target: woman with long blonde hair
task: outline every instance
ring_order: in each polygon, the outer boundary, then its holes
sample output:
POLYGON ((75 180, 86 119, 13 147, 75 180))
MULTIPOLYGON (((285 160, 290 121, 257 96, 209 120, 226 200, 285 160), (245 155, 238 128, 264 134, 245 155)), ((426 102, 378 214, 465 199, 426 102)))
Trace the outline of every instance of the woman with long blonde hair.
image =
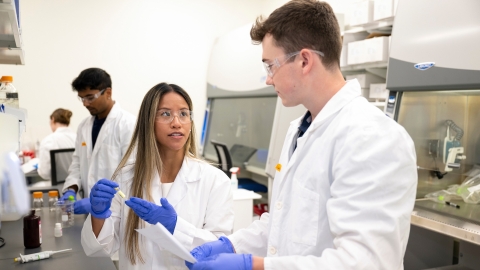
POLYGON ((184 261, 159 247, 139 234, 134 230, 151 226, 163 226, 189 250, 204 243, 215 240, 232 232, 234 217, 232 207, 233 202, 229 178, 219 169, 199 159, 197 154, 192 102, 187 92, 177 85, 161 83, 149 90, 142 102, 135 130, 129 148, 112 177, 113 181, 103 179, 97 182, 90 192, 91 212, 82 229, 82 244, 87 256, 109 256, 119 249, 119 261, 120 269, 186 269, 184 261), (119 196, 115 196, 117 187, 125 193, 129 199, 125 201, 119 196))

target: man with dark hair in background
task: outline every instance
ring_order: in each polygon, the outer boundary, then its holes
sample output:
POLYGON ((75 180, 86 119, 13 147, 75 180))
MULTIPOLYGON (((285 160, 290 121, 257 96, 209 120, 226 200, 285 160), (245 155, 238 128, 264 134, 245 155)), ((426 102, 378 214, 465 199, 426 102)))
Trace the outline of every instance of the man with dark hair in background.
POLYGON ((78 127, 72 163, 69 169, 69 174, 64 184, 62 200, 67 200, 72 195, 75 199, 78 191, 83 190, 83 199, 75 202, 74 214, 84 214, 89 213, 91 208, 89 198, 90 190, 98 180, 105 178, 110 179, 125 153, 131 140, 135 124, 135 117, 121 108, 119 104, 112 99, 112 84, 110 76, 107 72, 99 68, 84 69, 72 83, 73 90, 78 92, 78 98, 90 113, 91 117, 84 119, 78 127))
POLYGON ((406 130, 361 96, 361 89, 357 80, 345 81, 340 70, 339 62, 342 45, 338 23, 329 3, 312 0, 293 0, 277 9, 264 22, 260 17, 251 30, 251 39, 263 47, 262 59, 267 73, 267 84, 274 87, 284 106, 289 107, 301 104, 307 108, 305 115, 292 122, 286 136, 273 183, 273 189, 269 210, 247 228, 238 231, 231 235, 195 248, 192 252, 198 263, 186 265, 191 269, 284 269, 288 270, 321 269, 387 269, 398 270, 403 269, 403 261, 410 229, 410 217, 415 202, 417 179, 416 156, 413 142, 406 130))

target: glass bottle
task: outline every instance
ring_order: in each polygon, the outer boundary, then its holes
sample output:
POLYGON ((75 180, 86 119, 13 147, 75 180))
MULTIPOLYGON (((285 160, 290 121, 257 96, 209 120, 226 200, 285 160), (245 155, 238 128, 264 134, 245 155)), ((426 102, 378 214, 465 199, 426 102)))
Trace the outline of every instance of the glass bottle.
POLYGON ((34 192, 33 195, 33 203, 32 208, 38 212, 42 210, 43 204, 43 193, 41 192, 34 192))
POLYGON ((31 210, 30 214, 24 217, 23 222, 24 227, 23 230, 24 244, 25 248, 36 248, 40 246, 42 242, 41 222, 41 218, 40 217, 35 215, 35 210, 31 210))
POLYGON ((51 212, 56 210, 56 206, 55 204, 58 200, 58 191, 56 190, 52 190, 54 191, 49 191, 49 209, 51 212))
POLYGON ((0 103, 2 103, 11 107, 19 108, 18 94, 16 88, 12 85, 13 80, 13 76, 2 76, 0 79, 1 84, 0 87, 0 103))

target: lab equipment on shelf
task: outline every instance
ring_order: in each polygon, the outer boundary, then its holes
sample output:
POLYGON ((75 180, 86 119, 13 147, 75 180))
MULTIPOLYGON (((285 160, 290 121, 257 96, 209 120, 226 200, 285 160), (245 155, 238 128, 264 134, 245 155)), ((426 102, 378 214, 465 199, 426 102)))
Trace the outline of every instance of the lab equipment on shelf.
POLYGON ((19 254, 21 256, 16 258, 15 257, 14 261, 17 262, 25 263, 39 260, 46 259, 50 258, 51 255, 66 252, 73 250, 70 248, 71 249, 67 249, 56 251, 45 251, 37 253, 25 255, 19 254))

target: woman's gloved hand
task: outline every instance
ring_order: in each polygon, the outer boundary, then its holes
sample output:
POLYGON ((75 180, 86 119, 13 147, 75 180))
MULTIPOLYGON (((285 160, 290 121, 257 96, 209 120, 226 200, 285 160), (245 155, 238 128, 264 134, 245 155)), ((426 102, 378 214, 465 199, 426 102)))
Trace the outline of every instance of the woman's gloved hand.
POLYGON ((101 179, 93 186, 90 193, 91 215, 96 218, 103 219, 110 217, 111 213, 110 208, 112 200, 115 195, 117 191, 114 189, 118 187, 118 183, 111 181, 107 179, 101 179))
POLYGON ((73 196, 74 200, 76 200, 76 192, 71 189, 70 189, 66 191, 60 199, 60 201, 67 201, 69 200, 69 196, 73 196))
POLYGON ((136 197, 131 197, 130 199, 124 202, 141 218, 151 224, 160 223, 173 235, 177 220, 177 214, 174 208, 169 203, 165 197, 160 199, 161 206, 155 204, 136 197))
POLYGON ((91 211, 91 207, 90 200, 89 198, 85 198, 74 202, 74 214, 89 214, 91 211))
MULTIPOLYGON (((234 253, 233 247, 230 241, 227 237, 222 236, 218 240, 206 243, 197 247, 190 252, 194 258, 198 261, 202 261, 211 256, 217 255, 223 253, 234 253)), ((192 269, 193 264, 186 261, 185 263, 188 268, 192 269)))
POLYGON ((233 254, 224 253, 205 258, 203 261, 199 261, 192 266, 191 270, 221 270, 225 269, 236 270, 252 270, 252 265, 253 263, 251 254, 233 254))

